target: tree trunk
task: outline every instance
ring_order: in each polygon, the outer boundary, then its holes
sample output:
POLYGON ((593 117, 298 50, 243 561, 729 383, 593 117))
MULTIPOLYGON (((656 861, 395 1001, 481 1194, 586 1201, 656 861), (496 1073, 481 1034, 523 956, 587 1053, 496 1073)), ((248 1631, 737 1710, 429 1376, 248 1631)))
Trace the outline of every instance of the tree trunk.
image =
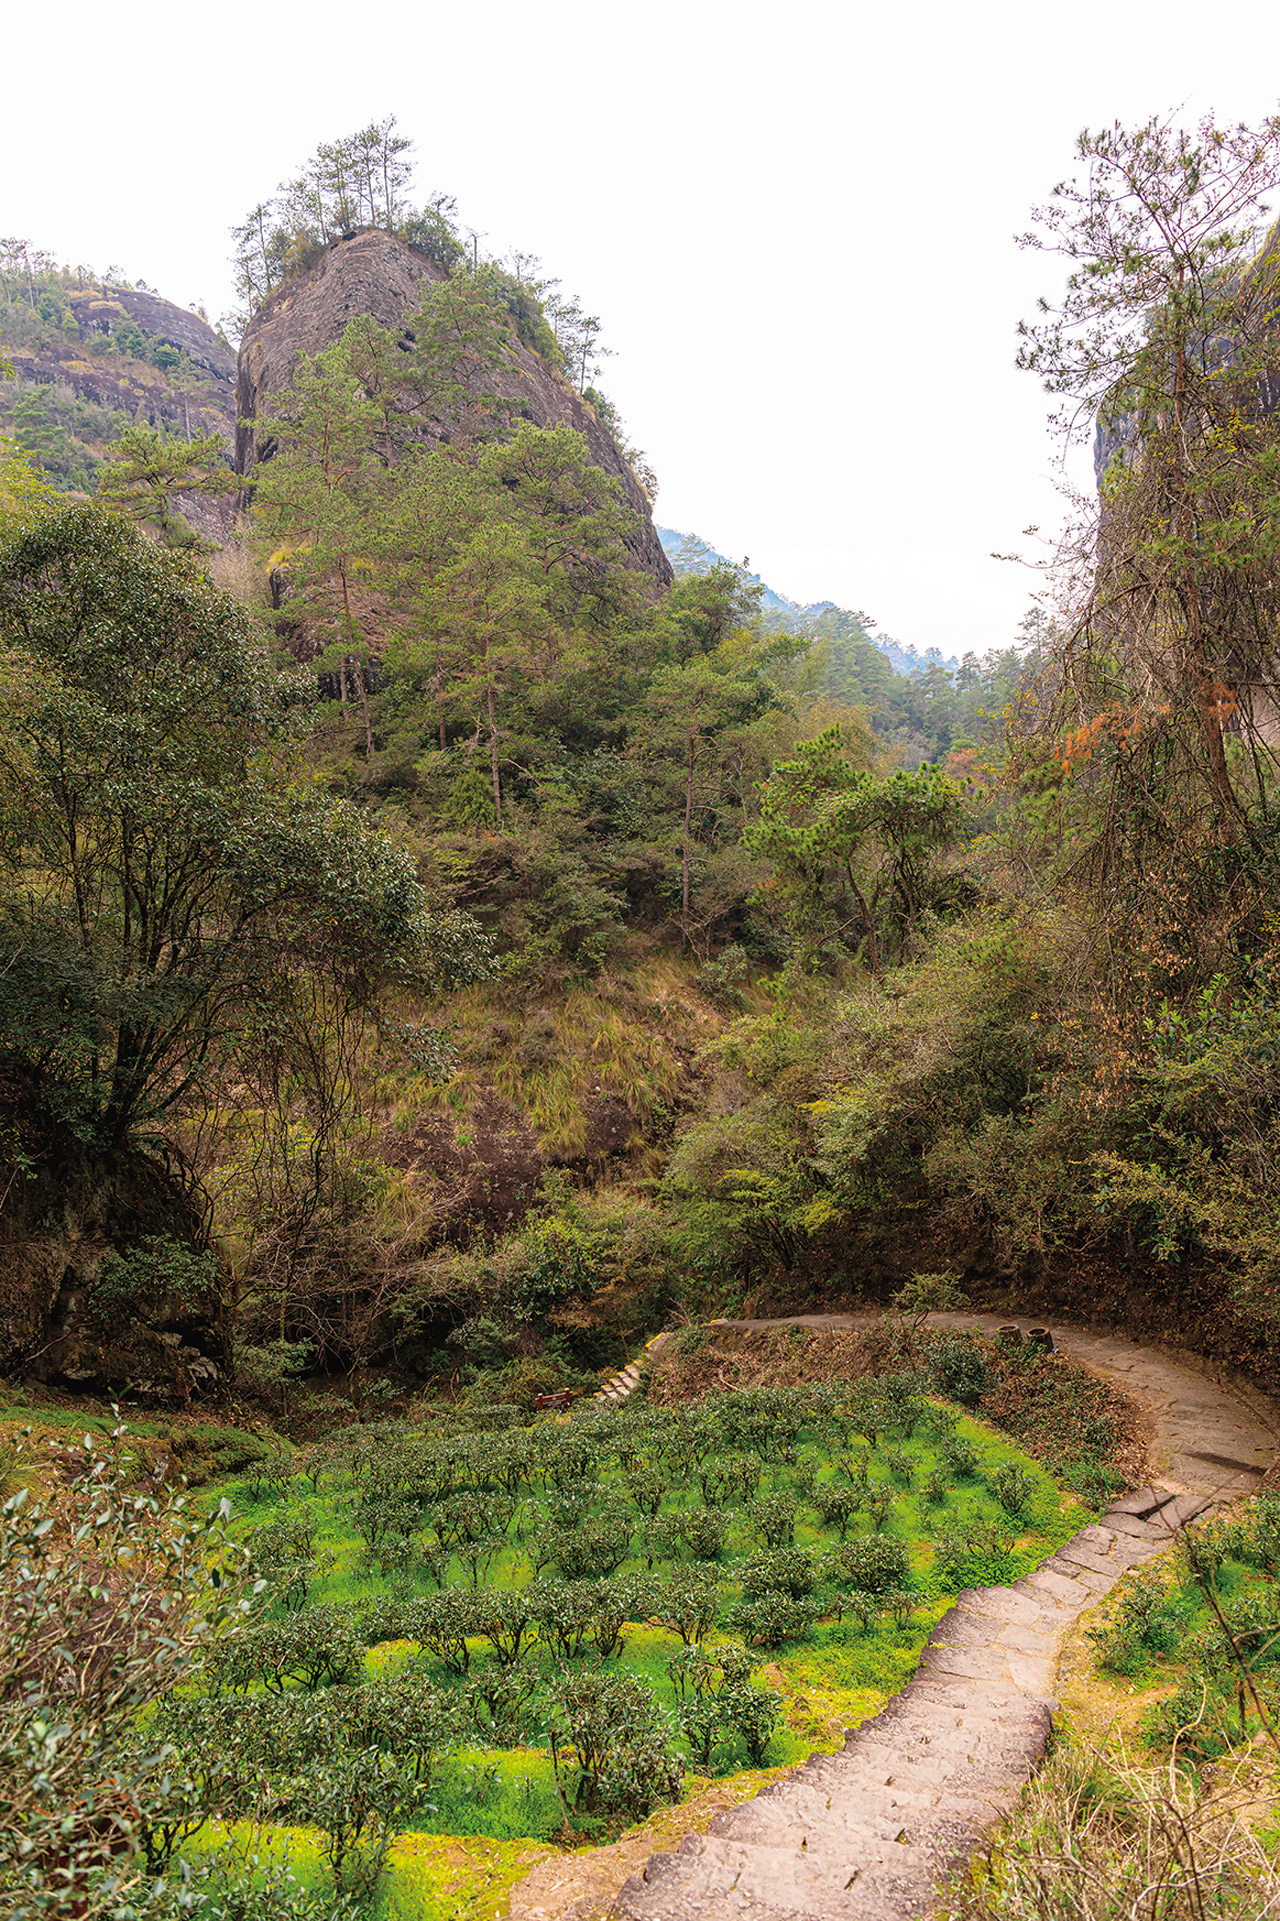
POLYGON ((374 747, 366 688, 362 664, 358 661, 353 661, 353 672, 362 712, 367 757, 372 757, 374 747))
POLYGON ((868 963, 873 976, 878 978, 880 973, 879 951, 874 919, 869 903, 854 879, 851 867, 846 863, 845 873, 848 883, 862 914, 867 936, 868 963))
POLYGON ((498 741, 493 683, 489 682, 487 693, 487 703, 489 730, 492 788, 495 811, 499 827, 503 824, 500 791, 498 741))
MULTIPOLYGON (((373 740, 370 722, 366 688, 364 682, 362 666, 353 656, 348 656, 352 667, 362 711, 367 755, 371 756, 373 752, 373 740)), ((341 565, 339 569, 346 631, 349 641, 354 640, 354 621, 350 607, 347 575, 345 565, 341 565)))
POLYGON ((695 736, 691 733, 689 737, 685 805, 683 825, 682 856, 682 940, 685 947, 689 946, 688 921, 690 902, 690 847, 695 755, 695 736))

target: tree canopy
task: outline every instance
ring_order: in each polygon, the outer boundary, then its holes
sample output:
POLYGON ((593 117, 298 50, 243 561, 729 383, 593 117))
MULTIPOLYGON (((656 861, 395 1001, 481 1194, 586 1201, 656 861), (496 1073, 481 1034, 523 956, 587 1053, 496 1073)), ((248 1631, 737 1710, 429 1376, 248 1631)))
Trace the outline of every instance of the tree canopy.
POLYGON ((269 1008, 285 1019, 291 977, 319 974, 345 1002, 369 1004, 379 985, 397 973, 461 977, 483 966, 482 945, 462 921, 429 916, 409 858, 368 828, 350 805, 330 799, 289 762, 290 689, 243 611, 190 565, 99 508, 80 506, 25 515, 0 548, 0 629, 12 697, 0 733, 0 948, 0 1050, 6 1074, 78 1138, 107 1146, 167 1121, 212 1077, 226 1073, 269 1008))

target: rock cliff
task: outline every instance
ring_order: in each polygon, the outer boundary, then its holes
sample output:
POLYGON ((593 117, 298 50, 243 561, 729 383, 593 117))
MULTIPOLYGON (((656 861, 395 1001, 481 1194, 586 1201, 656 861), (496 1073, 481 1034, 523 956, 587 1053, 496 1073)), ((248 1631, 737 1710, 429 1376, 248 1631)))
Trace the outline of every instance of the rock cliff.
MULTIPOLYGON (((312 268, 278 288, 255 313, 241 345, 237 394, 237 469, 247 477, 273 451, 270 439, 260 438, 253 423, 270 409, 271 396, 289 385, 298 352, 314 355, 337 341, 352 318, 368 314, 387 327, 398 324, 419 302, 422 282, 443 280, 442 270, 391 233, 369 227, 333 244, 312 268)), ((628 504, 644 517, 630 545, 635 563, 663 587, 674 578, 644 496, 613 439, 592 408, 536 354, 513 338, 511 363, 496 374, 492 387, 505 398, 520 400, 524 416, 540 427, 568 426, 585 436, 594 463, 619 481, 628 504)))
POLYGON ((82 399, 158 427, 162 425, 196 434, 222 433, 234 439, 236 358, 227 344, 204 319, 148 291, 98 285, 67 292, 78 331, 27 343, 20 336, 6 335, 6 351, 18 378, 36 384, 65 383, 82 399), (176 377, 125 353, 94 354, 95 342, 108 340, 121 322, 131 322, 148 341, 175 348, 187 358, 183 374, 176 377))
MULTIPOLYGON (((223 436, 230 461, 236 436, 236 356, 207 321, 147 290, 94 284, 64 291, 72 325, 42 325, 31 315, 10 313, 4 329, 4 351, 16 378, 0 397, 8 412, 23 393, 40 395, 53 427, 83 451, 90 473, 121 426, 141 424, 184 437, 223 436)), ((230 500, 188 495, 179 502, 187 518, 215 544, 225 540, 234 522, 230 500)), ((83 480, 60 481, 54 471, 55 484, 83 486, 83 480)))

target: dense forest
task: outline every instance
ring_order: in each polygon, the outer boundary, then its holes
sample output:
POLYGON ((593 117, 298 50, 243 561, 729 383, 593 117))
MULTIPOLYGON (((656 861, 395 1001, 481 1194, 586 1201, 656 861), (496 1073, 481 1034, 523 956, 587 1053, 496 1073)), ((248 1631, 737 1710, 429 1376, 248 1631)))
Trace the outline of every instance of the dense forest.
MULTIPOLYGON (((240 327, 368 228, 392 234, 426 264, 402 323, 357 314, 258 413, 253 473, 233 472, 233 418, 215 366, 130 317, 123 288, 8 241, 0 263, 3 459, 0 475, 0 1139, 1 1369, 57 1393, 125 1396, 145 1407, 232 1406, 296 1439, 405 1407, 533 1410, 538 1394, 593 1388, 663 1325, 904 1297, 1064 1312, 1189 1346, 1265 1383, 1280 1364, 1276 696, 1276 249, 1259 223, 1278 142, 1215 130, 1194 151, 1166 129, 1085 138, 1080 155, 1113 197, 1061 187, 1031 237, 1076 263, 1065 294, 1023 329, 1022 360, 1099 439, 1099 495, 1020 628, 979 657, 897 674, 853 610, 780 619, 740 568, 688 563, 669 584, 637 562, 637 534, 657 483, 601 389, 601 325, 530 260, 486 261, 441 193, 414 207, 406 142, 390 121, 330 144, 235 230, 240 327), (610 436, 623 474, 603 471, 581 431, 536 422, 517 388, 521 353, 610 436), (118 381, 104 402, 82 397, 89 365, 118 381)), ((215 1550, 198 1530, 178 1543, 192 1566, 215 1550)))
MULTIPOLYGON (((893 1283, 919 1244, 971 1283, 1073 1288, 1184 1335, 1201 1327, 1230 1359, 1265 1370, 1273 1353, 1268 1107, 1271 827, 1265 409, 1240 415, 1230 461, 1179 455, 1174 506, 1153 480, 1169 343, 1133 345, 1133 275, 1071 207, 1106 270, 1028 337, 1027 363, 1116 423, 1101 496, 1107 560, 1080 606, 1033 607, 1018 634, 980 660, 898 676, 854 612, 780 621, 737 568, 691 563, 666 590, 634 562, 636 511, 570 428, 535 426, 502 374, 519 347, 581 389, 586 362, 544 279, 471 257, 439 196, 415 214, 391 125, 329 148, 236 234, 243 294, 251 307, 359 220, 397 228, 434 266, 402 329, 359 318, 297 369, 256 430, 269 443, 236 534, 211 554, 182 507, 233 487, 226 442, 133 423, 104 438, 94 495, 18 403, 13 459, 49 457, 5 559, 4 628, 28 702, 10 707, 9 786, 44 798, 14 815, 8 909, 14 956, 65 950, 52 1003, 36 1010, 27 960, 5 971, 16 1198, 80 1155, 162 1156, 223 1279, 219 1362, 250 1376, 427 1366, 457 1379, 575 1381, 672 1302, 855 1298, 893 1283), (313 945, 297 969, 277 964, 272 902, 246 942, 217 933, 229 902, 199 896, 199 933, 132 844, 141 817, 120 797, 93 830, 92 887, 79 871, 81 810, 111 791, 111 726, 137 729, 128 765, 162 810, 167 860, 183 863, 163 776, 149 764, 167 725, 140 661, 136 711, 123 706, 129 671, 102 651, 118 593, 228 635, 223 691, 193 708, 190 753, 204 766, 197 716, 262 779, 280 828, 402 872, 429 924, 470 929, 469 985, 437 979, 429 1001, 389 947, 366 948, 358 988, 348 962, 313 945), (572 1309, 512 1310, 549 1223, 581 1247, 572 1309), (74 565, 94 579, 75 665, 48 584, 74 565), (99 715, 76 792, 65 787, 67 686, 99 715), (250 980, 291 1001, 290 1019, 249 1024, 250 980), (137 1106, 106 1090, 140 1047, 137 1106), (1195 603, 1194 637, 1167 642, 1165 612, 1195 603), (311 1008, 333 991, 343 1010, 317 1026, 311 1008), (150 886, 184 928, 155 922, 150 886), (256 648, 237 692, 231 657, 256 648), (66 1027, 64 977, 81 1010, 66 1027)), ((1205 284, 1205 313, 1176 317, 1188 340, 1231 326, 1241 383, 1268 352, 1268 255, 1205 284)), ((69 272, 11 252, 5 288, 18 337, 74 324, 69 272)), ((235 757, 207 778, 236 805, 206 831, 237 864, 249 794, 235 757)), ((1208 446, 1220 435, 1221 383, 1210 368, 1177 404, 1208 446)), ((1150 243, 1139 282, 1180 269, 1174 243, 1150 243)), ((100 337, 109 353, 153 353, 117 319, 100 337)), ((111 1261, 142 1258, 102 1228, 111 1261)))
MULTIPOLYGON (((98 728, 128 680, 93 637, 119 593, 182 609, 194 632, 212 618, 207 568, 232 591, 215 620, 276 659, 222 692, 238 755, 208 779, 237 793, 202 857, 242 861, 243 767, 258 767, 281 832, 338 838, 356 860, 396 861, 414 875, 424 925, 447 925, 467 987, 432 1003, 391 951, 350 964, 314 947, 300 973, 271 960, 285 889, 230 960, 214 931, 238 894, 209 898, 160 884, 138 794, 94 827, 96 911, 77 922, 73 950, 84 1031, 52 1041, 64 993, 32 1022, 29 971, 11 1003, 14 1133, 29 1201, 103 1141, 127 1164, 132 1247, 95 1199, 93 1242, 142 1301, 175 1224, 167 1186, 152 1221, 131 1185, 158 1155, 183 1196, 182 1260, 216 1262, 219 1300, 178 1311, 184 1349, 272 1394, 290 1376, 407 1368, 552 1386, 576 1382, 677 1292, 715 1283, 685 1245, 693 1220, 664 1174, 673 1142, 722 1076, 709 1042, 774 1008, 920 958, 931 927, 977 897, 959 850, 994 818, 1005 716, 1040 655, 1039 615, 1015 643, 959 670, 896 676, 856 615, 830 610, 800 625, 761 616, 758 589, 729 565, 688 569, 664 592, 627 549, 638 516, 574 430, 534 426, 500 377, 523 345, 619 436, 614 409, 588 382, 593 334, 526 258, 510 269, 467 254, 441 196, 414 214, 396 134, 333 145, 237 231, 237 267, 248 320, 287 272, 305 272, 354 221, 380 222, 436 267, 403 329, 356 318, 269 403, 248 514, 216 549, 192 527, 191 504, 230 493, 229 439, 117 414, 61 420, 56 388, 21 389, 10 410, 15 455, 39 463, 44 494, 13 549, 6 628, 34 688, 66 668, 49 581, 75 559, 101 594, 83 637, 98 728), (550 1229, 578 1243, 571 1316, 512 1314, 503 1303, 550 1229), (810 806, 839 802, 851 822, 810 875, 780 834, 778 801, 798 782, 810 806), (272 1001, 290 1003, 255 1039, 242 1010, 257 994, 249 957, 272 1001), (137 1104, 118 1118, 120 1055, 142 1048, 137 1104), (140 832, 154 901, 137 894, 140 832), (192 998, 171 1024, 175 972, 192 998)), ((13 851, 15 940, 54 942, 68 901, 82 899, 79 802, 58 792, 32 895, 28 819, 13 851)), ((13 245, 5 283, 15 345, 76 332, 75 282, 93 279, 13 245)), ((153 1334, 71 1316, 50 1353, 104 1383, 135 1377, 153 1334)), ((185 358, 97 303, 89 353, 157 362, 181 381, 185 358)), ((51 783, 65 747, 56 716, 15 737, 14 783, 36 746, 51 783)), ((166 862, 183 860, 163 779, 130 763, 163 816, 166 862)), ((757 1272, 735 1247, 724 1285, 778 1281, 771 1254, 757 1272)), ((114 765, 105 731, 82 775, 96 796, 114 765)), ((132 724, 156 747, 168 722, 141 704, 132 724)))

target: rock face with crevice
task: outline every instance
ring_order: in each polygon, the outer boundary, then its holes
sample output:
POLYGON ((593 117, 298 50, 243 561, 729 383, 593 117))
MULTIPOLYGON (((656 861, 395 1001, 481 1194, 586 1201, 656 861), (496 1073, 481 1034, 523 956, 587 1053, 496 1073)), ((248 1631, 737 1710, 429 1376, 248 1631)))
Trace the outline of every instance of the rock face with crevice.
MULTIPOLYGON (((247 477, 273 451, 270 438, 259 433, 256 422, 270 410, 271 398, 291 383, 299 352, 314 356, 338 341, 351 320, 368 314, 384 327, 396 327, 419 305, 423 283, 442 281, 445 273, 425 256, 383 229, 367 228, 333 244, 312 268, 281 285, 258 309, 247 328, 240 350, 237 396, 237 470, 247 477)), ((520 403, 524 417, 540 427, 566 426, 584 435, 593 463, 617 480, 627 504, 641 516, 641 526, 628 540, 634 565, 648 573, 659 587, 669 585, 673 575, 650 515, 649 504, 615 442, 592 408, 534 352, 512 337, 510 364, 494 372, 492 391, 520 403)))

